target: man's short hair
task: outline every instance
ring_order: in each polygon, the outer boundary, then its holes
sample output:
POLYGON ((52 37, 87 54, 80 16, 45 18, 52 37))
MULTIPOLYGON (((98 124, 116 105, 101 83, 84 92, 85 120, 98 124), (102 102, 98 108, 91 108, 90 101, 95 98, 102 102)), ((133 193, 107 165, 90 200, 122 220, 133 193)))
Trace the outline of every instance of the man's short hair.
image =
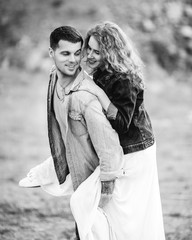
POLYGON ((50 35, 50 46, 54 51, 58 46, 58 44, 60 40, 68 41, 72 43, 82 42, 81 43, 81 47, 83 44, 83 38, 81 34, 74 28, 70 26, 63 26, 56 28, 50 35))

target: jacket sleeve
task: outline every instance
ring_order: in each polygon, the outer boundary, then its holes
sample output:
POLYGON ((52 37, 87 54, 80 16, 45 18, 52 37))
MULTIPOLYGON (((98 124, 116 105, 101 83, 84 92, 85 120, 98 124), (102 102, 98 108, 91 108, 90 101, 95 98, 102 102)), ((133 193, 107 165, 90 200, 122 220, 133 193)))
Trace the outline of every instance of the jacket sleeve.
POLYGON ((128 79, 121 79, 121 78, 114 81, 111 88, 111 98, 110 96, 111 103, 108 108, 106 114, 106 116, 110 122, 112 126, 117 132, 118 134, 122 134, 127 132, 129 129, 130 124, 135 110, 136 103, 138 91, 137 87, 130 83, 128 79))
POLYGON ((89 135, 92 143, 100 162, 101 176, 100 174, 101 181, 109 181, 115 179, 118 175, 119 171, 122 167, 123 153, 122 149, 120 145, 119 138, 115 130, 114 130, 104 114, 102 110, 102 106, 95 96, 92 101, 86 106, 84 113, 84 117, 86 122, 89 135))

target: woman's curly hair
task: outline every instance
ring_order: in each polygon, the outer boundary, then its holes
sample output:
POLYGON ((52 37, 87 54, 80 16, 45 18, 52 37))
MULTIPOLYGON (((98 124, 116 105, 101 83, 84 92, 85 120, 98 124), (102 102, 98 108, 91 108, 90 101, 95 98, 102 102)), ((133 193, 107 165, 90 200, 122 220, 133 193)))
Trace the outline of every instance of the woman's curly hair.
POLYGON ((85 41, 84 50, 86 51, 88 47, 88 43, 91 36, 95 38, 99 44, 100 48, 100 52, 102 59, 102 65, 107 71, 111 72, 111 70, 115 70, 116 72, 123 73, 127 73, 134 77, 138 76, 143 83, 142 69, 143 63, 131 41, 128 37, 118 25, 114 23, 110 22, 104 22, 99 24, 98 24, 93 28, 89 30, 86 36, 85 41))

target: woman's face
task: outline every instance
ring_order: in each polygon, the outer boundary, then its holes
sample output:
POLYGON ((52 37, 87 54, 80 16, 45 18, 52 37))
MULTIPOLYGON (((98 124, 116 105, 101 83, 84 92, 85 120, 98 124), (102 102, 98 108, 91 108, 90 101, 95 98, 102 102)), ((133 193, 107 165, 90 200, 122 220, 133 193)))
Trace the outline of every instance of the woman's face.
POLYGON ((100 48, 98 43, 94 36, 91 36, 89 39, 87 49, 87 59, 86 63, 88 68, 94 69, 97 68, 100 63, 101 63, 102 59, 100 51, 100 48))

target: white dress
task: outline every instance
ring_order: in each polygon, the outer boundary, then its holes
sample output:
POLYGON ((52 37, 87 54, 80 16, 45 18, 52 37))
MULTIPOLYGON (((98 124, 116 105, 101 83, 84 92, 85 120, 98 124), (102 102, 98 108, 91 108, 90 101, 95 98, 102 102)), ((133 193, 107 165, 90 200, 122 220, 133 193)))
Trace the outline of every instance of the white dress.
POLYGON ((100 170, 98 166, 93 174, 79 186, 77 190, 73 192, 72 184, 70 176, 69 174, 64 184, 60 185, 58 183, 51 157, 42 164, 36 167, 38 174, 41 180, 43 190, 55 196, 60 196, 71 195, 70 204, 73 215, 78 227, 79 234, 81 240, 164 240, 165 238, 159 188, 156 160, 156 146, 154 145, 144 150, 133 153, 124 155, 124 167, 116 180, 112 199, 102 210, 98 207, 101 191, 101 183, 99 178, 100 170), (46 184, 45 175, 51 179, 52 183, 46 184), (45 169, 49 169, 46 173, 45 169))

